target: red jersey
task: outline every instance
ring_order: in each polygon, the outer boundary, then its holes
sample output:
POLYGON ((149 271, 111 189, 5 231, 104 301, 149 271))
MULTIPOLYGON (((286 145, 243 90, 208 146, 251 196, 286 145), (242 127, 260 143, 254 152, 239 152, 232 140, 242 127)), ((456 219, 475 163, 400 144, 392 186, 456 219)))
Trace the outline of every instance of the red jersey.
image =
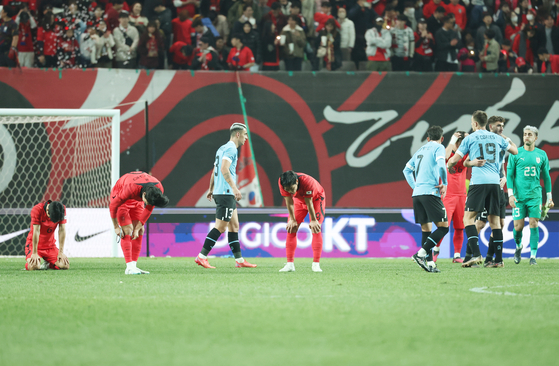
MULTIPOLYGON (((467 153, 454 167, 456 173, 452 174, 447 174, 448 183, 446 196, 462 195, 466 197, 466 186, 465 184, 467 168, 463 165, 464 161, 469 157, 467 153)), ((454 156, 455 152, 452 152, 449 158, 454 156)))
POLYGON ((238 70, 244 70, 244 65, 255 62, 253 54, 249 47, 244 46, 239 50, 235 47, 232 48, 227 59, 227 63, 233 66, 233 69, 238 70))
MULTIPOLYGON (((421 41, 417 47, 417 43, 421 40, 421 35, 415 31, 414 35, 415 41, 416 42, 415 53, 425 56, 431 57, 433 56, 434 42, 434 37, 430 39, 426 37, 421 41)), ((432 33, 428 32, 428 34, 432 36, 432 33)))
POLYGON ((190 45, 192 41, 191 39, 192 27, 192 21, 188 19, 181 22, 179 18, 172 19, 172 28, 174 39, 173 37, 173 42, 183 42, 188 45, 190 45))
POLYGON ((18 47, 17 45, 18 52, 34 52, 34 47, 33 43, 31 26, 28 21, 26 24, 20 22, 18 27, 19 33, 18 47))
POLYGON ((170 48, 169 52, 172 54, 172 62, 178 65, 191 65, 194 54, 193 54, 189 56, 185 56, 181 51, 183 47, 187 46, 187 44, 183 42, 175 42, 170 48))
POLYGON ((40 225, 40 233, 38 245, 38 249, 47 249, 55 246, 54 232, 59 224, 67 224, 66 215, 66 208, 64 205, 64 217, 62 221, 54 223, 49 218, 46 211, 47 205, 53 201, 49 200, 46 202, 42 202, 34 206, 31 211, 31 228, 27 238, 27 243, 31 244, 33 239, 34 225, 40 225))
POLYGON ((441 2, 440 5, 444 6, 446 11, 447 15, 451 13, 455 15, 456 23, 460 28, 460 29, 464 30, 467 24, 467 18, 466 11, 465 7, 459 4, 456 5, 456 6, 451 3, 445 5, 445 4, 441 2))
POLYGON ((305 197, 310 197, 314 198, 319 197, 324 197, 325 195, 323 188, 318 181, 309 175, 302 173, 296 173, 298 178, 298 188, 295 196, 285 191, 281 184, 281 180, 278 178, 278 184, 280 192, 283 197, 287 197, 291 196, 296 199, 304 200, 305 197))
MULTIPOLYGON (((129 200, 138 201, 143 201, 142 196, 142 189, 145 187, 154 186, 160 189, 163 194, 164 190, 161 182, 154 177, 144 172, 139 171, 137 172, 133 172, 123 175, 116 183, 111 192, 109 206, 111 218, 116 218, 118 207, 124 204, 129 200)), ((146 205, 140 219, 143 225, 147 221, 153 210, 154 206, 150 205, 146 205)))
POLYGON ((45 31, 43 27, 39 27, 37 33, 37 41, 43 43, 42 55, 47 56, 55 56, 57 52, 58 45, 60 37, 59 36, 59 29, 51 30, 46 30, 45 31))

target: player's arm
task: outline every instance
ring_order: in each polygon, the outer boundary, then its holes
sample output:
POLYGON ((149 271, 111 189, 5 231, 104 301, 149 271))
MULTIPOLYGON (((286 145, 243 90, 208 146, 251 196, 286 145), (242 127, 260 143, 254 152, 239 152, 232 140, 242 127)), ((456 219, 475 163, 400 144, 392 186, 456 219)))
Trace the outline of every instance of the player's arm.
POLYGON ((59 238, 59 252, 58 256, 57 261, 55 265, 62 269, 68 269, 69 267, 69 262, 67 256, 63 253, 64 249, 66 234, 66 224, 60 224, 59 226, 59 230, 58 234, 59 238))
POLYGON ((210 181, 209 190, 206 197, 210 201, 212 201, 214 185, 214 178, 215 166, 214 169, 212 171, 210 181))
POLYGON ((517 202, 517 201, 514 195, 514 181, 516 169, 516 159, 513 155, 509 156, 507 171, 507 188, 509 199, 509 203, 512 208, 516 208, 515 202, 517 202))
POLYGON ((29 270, 35 270, 39 269, 40 265, 40 258, 38 255, 38 247, 40 235, 41 226, 39 225, 33 225, 32 249, 32 254, 29 261, 28 266, 29 270))
POLYGON ((486 162, 486 160, 480 159, 478 159, 470 160, 469 157, 463 162, 464 167, 479 167, 483 166, 486 162))
POLYGON ((232 162, 227 159, 222 159, 222 162, 220 170, 225 180, 229 185, 231 187, 237 201, 239 201, 242 197, 242 195, 240 191, 237 187, 231 174, 229 170, 231 163, 232 162))
POLYGON ((546 195, 547 197, 546 202, 546 206, 547 206, 553 209, 554 205, 552 198, 552 185, 551 178, 549 172, 549 162, 547 156, 546 157, 544 163, 542 166, 542 176, 544 183, 544 187, 546 191, 546 195))
POLYGON ((511 139, 503 135, 500 136, 506 140, 504 141, 508 142, 508 146, 507 151, 509 151, 511 154, 516 155, 518 154, 518 147, 513 143, 511 139))
POLYGON ((445 156, 442 153, 436 157, 436 162, 439 169, 439 175, 442 182, 440 185, 439 185, 435 187, 440 189, 441 198, 445 198, 448 184, 447 177, 447 172, 445 160, 445 156))
POLYGON ((468 136, 463 139, 461 144, 459 148, 455 151, 455 154, 451 157, 450 158, 447 163, 447 169, 449 169, 456 165, 468 152, 468 143, 470 139, 470 136, 468 136))
POLYGON ((405 175, 406 180, 412 189, 415 189, 415 180, 413 175, 414 169, 413 163, 412 159, 407 163, 403 171, 404 177, 405 175))
POLYGON ((445 150, 445 158, 447 161, 450 157, 452 153, 452 152, 456 150, 456 143, 461 136, 461 134, 457 132, 455 132, 451 138, 450 141, 445 150))
POLYGON ((304 199, 309 213, 310 223, 309 222, 309 227, 312 233, 319 233, 321 228, 319 223, 316 217, 316 213, 314 209, 313 203, 312 201, 313 197, 305 197, 304 199))
POLYGON ((298 224, 295 217, 294 208, 294 202, 292 197, 290 196, 285 196, 284 198, 285 200, 289 218, 287 224, 286 229, 288 233, 295 233, 297 230, 298 224))
POLYGON ((118 194, 113 197, 112 195, 110 202, 109 207, 111 218, 116 235, 122 237, 123 235, 117 219, 117 215, 118 207, 125 201, 121 199, 120 194, 118 194))
POLYGON ((505 185, 507 181, 506 173, 504 165, 504 160, 502 164, 501 162, 500 175, 500 185, 501 189, 504 188, 505 185))

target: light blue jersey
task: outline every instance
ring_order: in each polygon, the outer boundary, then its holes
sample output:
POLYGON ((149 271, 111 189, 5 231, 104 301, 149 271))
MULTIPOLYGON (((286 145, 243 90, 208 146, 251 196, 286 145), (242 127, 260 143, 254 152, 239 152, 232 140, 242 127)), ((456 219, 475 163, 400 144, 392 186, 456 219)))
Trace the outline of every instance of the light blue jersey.
POLYGON ((214 186, 213 195, 234 195, 231 187, 224 178, 221 172, 221 167, 223 158, 231 163, 229 171, 235 184, 237 183, 236 171, 237 161, 237 153, 238 153, 236 145, 231 141, 230 141, 219 148, 216 154, 214 165, 214 186))
POLYGON ((431 141, 421 147, 406 164, 406 168, 404 170, 404 174, 408 182, 413 189, 412 196, 429 195, 440 197, 440 193, 437 187, 441 178, 443 184, 447 186, 447 180, 445 164, 445 149, 443 145, 433 141, 431 141))
POLYGON ((487 160, 483 167, 472 167, 472 175, 470 185, 493 184, 499 184, 501 173, 501 166, 504 156, 502 153, 507 151, 510 145, 504 138, 494 133, 484 130, 478 130, 465 138, 456 152, 462 157, 469 153, 470 160, 477 158, 487 160))

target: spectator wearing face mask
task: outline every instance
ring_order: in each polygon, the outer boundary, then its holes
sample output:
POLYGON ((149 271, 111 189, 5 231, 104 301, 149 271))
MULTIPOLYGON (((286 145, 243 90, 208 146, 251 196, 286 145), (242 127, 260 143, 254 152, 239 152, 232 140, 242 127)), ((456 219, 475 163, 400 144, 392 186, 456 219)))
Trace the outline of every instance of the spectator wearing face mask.
POLYGON ((17 46, 19 63, 21 67, 33 67, 34 61, 34 51, 33 32, 32 30, 37 28, 37 23, 26 8, 20 10, 15 20, 15 21, 18 26, 19 37, 17 46))
POLYGON ((415 48, 414 45, 414 35, 412 30, 406 25, 407 19, 403 14, 397 17, 396 27, 389 29, 392 36, 392 56, 391 54, 392 71, 409 71, 411 68, 411 60, 413 56, 415 48))
POLYGON ((500 29, 497 25, 493 24, 493 19, 490 13, 483 13, 483 22, 481 26, 477 29, 475 41, 476 43, 476 49, 481 52, 485 45, 485 34, 486 30, 491 29, 495 34, 495 39, 499 45, 502 43, 503 39, 500 29))
POLYGON ((232 29, 233 33, 239 33, 243 31, 243 26, 246 22, 250 22, 252 28, 255 29, 256 21, 254 17, 253 16, 253 5, 251 4, 244 4, 243 7, 243 12, 241 16, 234 24, 232 29))
POLYGON ((416 10, 415 7, 414 2, 410 1, 406 1, 404 4, 404 8, 403 15, 406 16, 407 20, 407 24, 412 30, 417 28, 416 10))
POLYGON ((518 2, 518 6, 514 11, 518 17, 518 24, 528 24, 528 21, 527 16, 531 9, 532 8, 529 0, 519 0, 518 2))
POLYGON ((392 71, 392 65, 390 62, 392 39, 389 31, 383 27, 384 20, 382 17, 378 17, 373 27, 368 30, 365 34, 365 38, 367 45, 366 53, 368 58, 367 70, 372 71, 392 71))
POLYGON ((413 71, 424 72, 432 72, 433 68, 432 66, 433 62, 434 48, 435 46, 433 34, 427 31, 427 24, 424 18, 421 18, 418 23, 417 30, 414 36, 415 44, 415 51, 412 65, 413 71))
POLYGON ((522 30, 522 28, 518 23, 518 17, 516 13, 512 12, 511 15, 510 20, 507 21, 505 28, 504 39, 508 39, 512 42, 513 41, 515 36, 522 30))
POLYGON ((338 22, 342 28, 340 28, 341 42, 340 46, 342 53, 342 57, 343 61, 349 61, 351 58, 351 53, 355 43, 355 29, 354 24, 351 20, 346 17, 346 8, 339 8, 337 12, 338 18, 338 22))

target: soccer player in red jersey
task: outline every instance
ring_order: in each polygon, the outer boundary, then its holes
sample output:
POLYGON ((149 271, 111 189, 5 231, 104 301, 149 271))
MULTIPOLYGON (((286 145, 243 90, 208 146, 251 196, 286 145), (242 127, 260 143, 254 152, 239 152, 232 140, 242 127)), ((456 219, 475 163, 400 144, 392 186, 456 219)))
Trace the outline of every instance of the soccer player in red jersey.
POLYGON ((310 220, 309 227, 312 234, 312 243, 313 257, 312 270, 315 272, 322 272, 319 263, 321 255, 323 240, 321 230, 321 225, 324 219, 324 211, 326 203, 324 189, 317 180, 306 174, 290 171, 283 172, 278 181, 279 189, 281 194, 284 198, 286 203, 289 215, 288 222, 286 228, 287 232, 286 247, 287 264, 279 272, 288 272, 295 271, 294 262, 294 254, 297 244, 297 232, 308 212, 310 220))
POLYGON ((109 209, 116 235, 121 238, 121 246, 123 251, 127 267, 124 274, 149 274, 149 272, 137 268, 136 264, 141 250, 142 238, 144 231, 144 225, 149 218, 153 210, 154 206, 161 207, 165 207, 170 200, 163 194, 164 190, 161 182, 154 177, 141 171, 124 174, 116 183, 111 192, 109 209))
MULTIPOLYGON (((468 157, 467 153, 449 172, 448 177, 448 183, 447 192, 443 201, 447 214, 448 220, 452 221, 454 229, 453 239, 454 251, 453 263, 462 263, 463 261, 460 256, 461 251, 464 239, 464 227, 463 220, 465 207, 465 203, 467 195, 465 182, 467 169, 464 165, 464 162, 468 157)), ((453 156, 463 140, 468 134, 462 131, 459 131, 454 133, 446 149, 446 162, 453 156)), ((435 248, 433 253, 434 261, 437 259, 441 245, 440 241, 435 248)))
POLYGON ((69 260, 63 252, 65 241, 66 232, 65 228, 66 220, 65 206, 59 202, 49 200, 35 205, 31 211, 31 227, 30 232, 27 237, 25 249, 26 259, 25 270, 54 269, 69 269, 69 260), (57 226, 59 226, 59 242, 60 250, 56 246, 54 235, 57 226), (43 264, 39 262, 43 257, 43 264))

